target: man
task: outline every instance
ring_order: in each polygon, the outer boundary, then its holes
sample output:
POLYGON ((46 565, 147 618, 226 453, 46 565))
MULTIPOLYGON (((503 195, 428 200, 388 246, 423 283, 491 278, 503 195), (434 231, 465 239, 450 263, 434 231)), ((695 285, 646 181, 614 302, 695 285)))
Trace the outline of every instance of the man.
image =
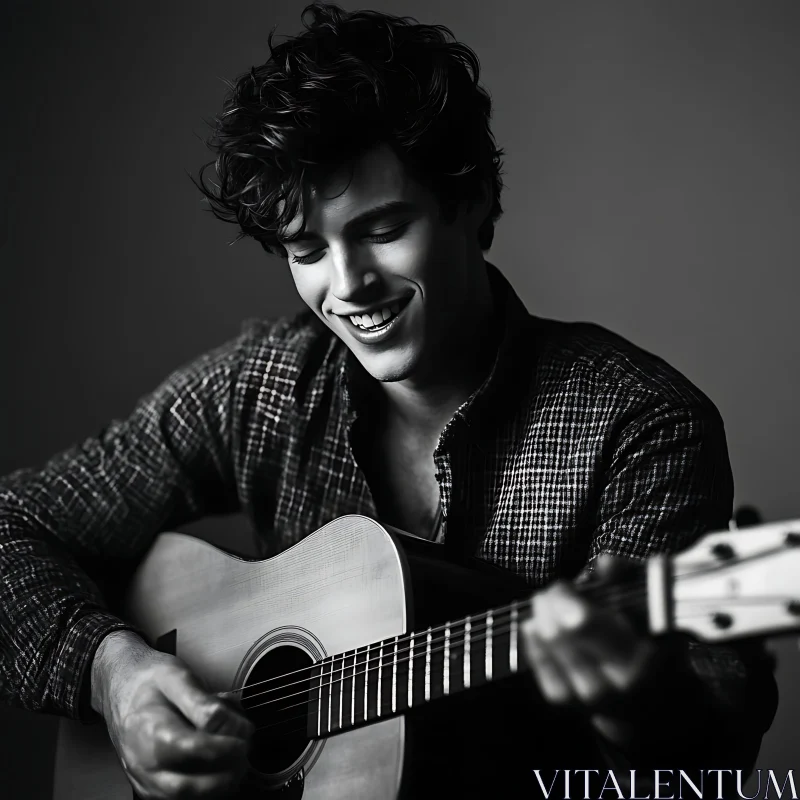
MULTIPOLYGON (((552 713, 527 718, 513 783, 530 796, 537 787, 530 773, 537 767, 749 768, 774 710, 773 684, 755 652, 659 643, 642 636, 627 619, 589 602, 562 580, 591 569, 610 573, 622 569, 602 556, 642 557, 687 546, 705 529, 724 527, 731 512, 732 484, 722 423, 712 403, 668 365, 596 326, 563 324, 531 317, 499 272, 484 260, 500 213, 500 157, 489 127, 490 100, 478 84, 478 59, 442 29, 368 12, 347 14, 332 6, 313 6, 306 32, 273 48, 270 60, 238 79, 215 128, 217 182, 200 181, 216 213, 286 259, 308 312, 293 320, 254 324, 235 340, 174 374, 124 420, 38 469, 15 473, 3 483, 0 549, 3 692, 7 703, 88 720, 102 716, 134 788, 141 797, 210 797, 234 786, 241 777, 252 727, 239 712, 208 693, 174 657, 155 652, 107 608, 84 566, 93 560, 135 564, 158 532, 209 514, 241 510, 248 516, 264 556, 275 554, 338 515, 361 512, 440 543, 454 555, 474 554, 514 571, 538 590, 523 638, 536 683, 552 713)), ((465 775, 486 792, 500 785, 494 754, 481 743, 465 775)))

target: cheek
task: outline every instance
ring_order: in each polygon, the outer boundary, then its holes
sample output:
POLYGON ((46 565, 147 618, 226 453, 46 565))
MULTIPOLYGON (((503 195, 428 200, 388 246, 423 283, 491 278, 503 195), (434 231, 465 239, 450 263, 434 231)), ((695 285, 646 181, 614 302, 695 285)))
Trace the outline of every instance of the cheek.
POLYGON ((291 267, 291 273, 298 293, 305 304, 320 317, 324 318, 322 308, 326 295, 324 276, 322 271, 318 269, 313 269, 313 265, 306 265, 298 267, 291 267))
POLYGON ((379 261, 383 271, 401 276, 407 279, 424 284, 430 283, 432 268, 438 260, 438 244, 428 226, 420 226, 415 229, 414 233, 404 237, 384 249, 379 255, 379 261))

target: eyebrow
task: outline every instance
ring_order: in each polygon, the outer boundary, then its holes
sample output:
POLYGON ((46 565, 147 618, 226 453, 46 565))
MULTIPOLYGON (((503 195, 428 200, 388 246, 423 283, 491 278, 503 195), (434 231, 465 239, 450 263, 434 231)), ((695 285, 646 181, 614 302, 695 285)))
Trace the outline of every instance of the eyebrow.
MULTIPOLYGON (((382 203, 359 214, 345 223, 343 227, 343 233, 349 234, 356 230, 395 214, 414 212, 418 210, 418 206, 406 201, 395 200, 382 203)), ((303 231, 295 235, 280 237, 279 241, 283 244, 290 244, 316 240, 320 238, 318 234, 310 231, 303 231)))

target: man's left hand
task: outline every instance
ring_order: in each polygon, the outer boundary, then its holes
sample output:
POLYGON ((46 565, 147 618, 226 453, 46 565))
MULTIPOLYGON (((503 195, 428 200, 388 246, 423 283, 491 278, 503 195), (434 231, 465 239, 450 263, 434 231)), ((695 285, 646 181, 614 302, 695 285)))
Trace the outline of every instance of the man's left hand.
MULTIPOLYGON (((609 609, 584 597, 566 582, 558 581, 535 595, 531 601, 533 616, 522 625, 522 636, 526 653, 536 681, 544 698, 555 705, 581 707, 591 714, 596 727, 611 738, 619 738, 629 728, 624 722, 633 707, 643 711, 647 704, 648 688, 664 653, 664 647, 645 634, 639 633, 621 612, 609 609), (618 717, 622 724, 616 727, 612 721, 618 717)), ((596 567, 596 573, 607 580, 624 571, 627 560, 601 556, 596 567)))

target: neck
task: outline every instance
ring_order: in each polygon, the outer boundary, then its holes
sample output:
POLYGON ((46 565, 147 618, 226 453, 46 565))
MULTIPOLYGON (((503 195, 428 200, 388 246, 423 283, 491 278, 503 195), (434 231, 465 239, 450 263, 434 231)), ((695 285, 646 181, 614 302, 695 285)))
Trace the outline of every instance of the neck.
POLYGON ((451 327, 453 334, 449 341, 441 342, 437 356, 426 368, 406 380, 381 384, 387 414, 395 421, 408 428, 439 433, 456 411, 481 385, 489 374, 497 354, 498 342, 497 330, 498 324, 487 279, 466 320, 463 311, 459 322, 451 327))

